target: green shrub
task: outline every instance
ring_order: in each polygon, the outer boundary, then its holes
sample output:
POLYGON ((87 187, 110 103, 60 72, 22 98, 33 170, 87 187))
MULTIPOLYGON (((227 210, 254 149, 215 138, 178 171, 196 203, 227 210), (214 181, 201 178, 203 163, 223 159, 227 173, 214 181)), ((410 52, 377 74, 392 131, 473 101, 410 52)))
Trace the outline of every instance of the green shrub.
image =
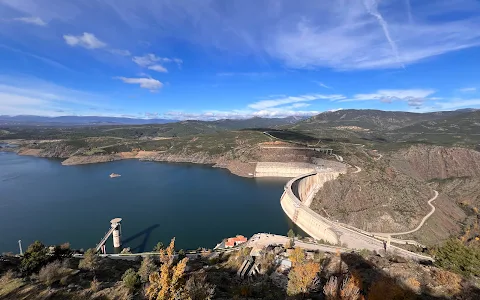
POLYGON ((125 272, 122 276, 123 285, 128 289, 130 293, 134 292, 141 284, 141 280, 140 276, 136 273, 134 269, 130 268, 125 272))
POLYGON ((480 248, 473 246, 465 246, 460 240, 452 239, 446 242, 434 251, 435 259, 435 265, 466 276, 480 276, 480 248))
POLYGON ((158 268, 155 264, 153 259, 151 256, 147 256, 143 258, 139 271, 138 272, 142 282, 148 282, 150 274, 154 273, 158 268))
POLYGON ((80 269, 85 269, 93 271, 97 270, 100 264, 100 257, 96 254, 94 249, 89 249, 84 253, 84 258, 80 261, 79 266, 80 269))
POLYGON ((27 275, 37 272, 44 266, 49 262, 50 258, 48 255, 48 250, 40 241, 36 241, 28 247, 24 254, 22 259, 20 268, 23 274, 29 274, 27 275))
POLYGON ((178 252, 178 260, 180 260, 186 257, 186 254, 184 250, 182 249, 181 248, 178 252))

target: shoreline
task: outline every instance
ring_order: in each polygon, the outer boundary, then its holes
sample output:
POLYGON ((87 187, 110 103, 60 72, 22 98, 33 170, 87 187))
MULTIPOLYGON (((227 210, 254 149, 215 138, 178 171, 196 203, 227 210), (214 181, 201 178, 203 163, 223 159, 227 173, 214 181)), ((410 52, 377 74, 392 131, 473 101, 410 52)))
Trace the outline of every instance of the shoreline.
POLYGON ((226 169, 232 174, 246 178, 255 178, 253 176, 257 162, 243 162, 236 160, 229 160, 222 158, 207 157, 201 154, 195 154, 187 156, 171 154, 166 154, 165 152, 151 151, 142 151, 122 152, 114 154, 101 155, 81 156, 59 157, 50 156, 41 154, 42 149, 4 147, 0 148, 0 152, 7 152, 14 153, 20 156, 30 156, 42 158, 57 158, 62 160, 61 163, 64 166, 70 166, 90 164, 106 163, 123 160, 136 159, 142 161, 148 161, 170 163, 187 163, 203 165, 209 165, 214 168, 219 168, 226 169))

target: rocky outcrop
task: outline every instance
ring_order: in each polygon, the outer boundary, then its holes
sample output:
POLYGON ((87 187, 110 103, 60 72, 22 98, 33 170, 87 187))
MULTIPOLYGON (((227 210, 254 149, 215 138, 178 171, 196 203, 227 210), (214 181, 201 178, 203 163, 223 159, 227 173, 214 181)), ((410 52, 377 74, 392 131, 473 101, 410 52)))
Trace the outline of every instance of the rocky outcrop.
POLYGON ((414 146, 407 149, 400 150, 392 156, 392 163, 406 174, 410 174, 427 181, 437 178, 442 179, 457 177, 480 177, 480 152, 470 149, 455 147, 430 146, 422 145, 420 146, 414 146))

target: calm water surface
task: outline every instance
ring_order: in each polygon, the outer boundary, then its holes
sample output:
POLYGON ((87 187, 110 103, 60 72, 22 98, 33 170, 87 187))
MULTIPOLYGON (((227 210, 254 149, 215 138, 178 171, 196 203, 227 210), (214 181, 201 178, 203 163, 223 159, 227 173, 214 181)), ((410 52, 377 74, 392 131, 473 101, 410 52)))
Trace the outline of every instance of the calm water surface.
MULTIPOLYGON (((123 218, 122 224, 124 247, 131 247, 133 252, 150 251, 159 240, 167 244, 171 237, 176 237, 176 244, 179 248, 192 249, 202 246, 212 248, 223 238, 240 234, 247 236, 260 232, 284 234, 293 226, 282 210, 279 201, 286 180, 264 179, 250 179, 234 176, 225 170, 191 164, 171 164, 131 160, 100 164, 76 166, 62 166, 58 160, 45 159, 0 152, 0 252, 18 252, 17 240, 21 239, 24 249, 37 238, 45 244, 57 244, 69 241, 75 249, 95 247, 109 227, 109 221, 115 217, 123 218), (108 175, 113 172, 120 173, 122 177, 111 179, 108 175)), ((106 245, 112 249, 111 238, 106 245)))

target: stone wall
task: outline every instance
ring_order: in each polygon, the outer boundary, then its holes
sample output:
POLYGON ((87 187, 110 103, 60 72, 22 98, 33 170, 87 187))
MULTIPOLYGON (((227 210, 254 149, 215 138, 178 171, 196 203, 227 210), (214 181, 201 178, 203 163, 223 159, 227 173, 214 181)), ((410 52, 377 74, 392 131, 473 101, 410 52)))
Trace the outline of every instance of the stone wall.
POLYGON ((306 163, 292 163, 270 162, 258 162, 255 169, 254 177, 282 177, 293 178, 305 174, 313 172, 315 169, 315 165, 310 164, 306 163))
POLYGON ((291 220, 298 226, 316 240, 324 240, 334 244, 339 244, 339 238, 328 222, 315 212, 308 207, 308 203, 321 186, 329 180, 333 180, 339 176, 340 172, 329 170, 325 170, 317 172, 311 172, 292 180, 287 183, 285 190, 281 198, 281 205, 284 211, 291 220))

